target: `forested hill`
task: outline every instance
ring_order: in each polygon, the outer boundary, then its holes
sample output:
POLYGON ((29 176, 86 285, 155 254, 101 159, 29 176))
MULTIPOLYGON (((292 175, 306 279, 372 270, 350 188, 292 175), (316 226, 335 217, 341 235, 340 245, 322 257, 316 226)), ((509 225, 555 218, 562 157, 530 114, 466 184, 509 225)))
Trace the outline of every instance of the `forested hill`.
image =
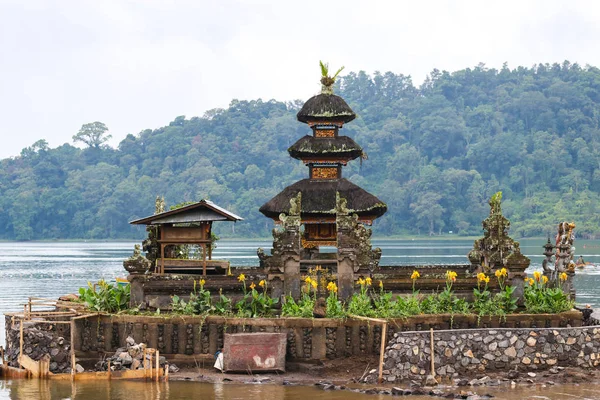
MULTIPOLYGON (((367 152, 368 160, 351 162, 343 175, 387 202, 389 211, 375 223, 374 234, 437 234, 450 231, 460 234, 480 234, 482 219, 488 214, 487 198, 502 189, 505 214, 511 219, 513 236, 547 235, 562 220, 576 221, 579 235, 600 235, 598 210, 600 186, 600 69, 567 63, 496 70, 480 66, 451 73, 434 70, 420 88, 413 85, 410 77, 390 72, 379 74, 351 73, 337 81, 336 93, 345 98, 359 118, 343 127, 343 134, 353 137, 367 152)), ((287 148, 310 130, 294 119, 301 102, 232 101, 228 108, 208 111, 203 117, 176 117, 168 126, 127 136, 115 150, 102 144, 102 135, 90 139, 83 150, 68 144, 51 149, 43 139, 22 151, 21 156, 0 161, 0 239, 108 238, 142 237, 144 231, 129 226, 128 221, 153 213, 155 196, 164 195, 168 205, 207 198, 246 218, 237 224, 220 223, 216 230, 222 235, 269 237, 272 224, 257 208, 287 185, 307 176, 307 168, 287 155, 287 148)))

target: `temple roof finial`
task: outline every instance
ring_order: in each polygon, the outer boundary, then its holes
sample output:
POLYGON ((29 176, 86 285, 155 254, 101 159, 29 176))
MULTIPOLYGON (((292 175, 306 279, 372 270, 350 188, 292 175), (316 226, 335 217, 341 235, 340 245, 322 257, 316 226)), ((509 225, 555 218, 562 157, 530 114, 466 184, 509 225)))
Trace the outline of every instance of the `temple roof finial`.
POLYGON ((328 63, 324 63, 321 60, 320 63, 321 72, 322 76, 320 81, 322 85, 322 94, 333 94, 333 85, 335 82, 335 80, 339 74, 344 68, 343 66, 337 70, 333 77, 329 76, 329 67, 328 63))

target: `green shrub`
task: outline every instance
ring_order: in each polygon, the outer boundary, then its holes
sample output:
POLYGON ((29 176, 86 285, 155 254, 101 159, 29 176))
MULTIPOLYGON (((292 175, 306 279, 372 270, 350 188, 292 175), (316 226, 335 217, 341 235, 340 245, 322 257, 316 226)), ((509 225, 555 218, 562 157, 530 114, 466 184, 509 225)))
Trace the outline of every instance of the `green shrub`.
POLYGON ((124 286, 108 284, 105 280, 100 280, 95 288, 89 281, 87 288, 79 288, 79 301, 85 303, 86 307, 92 311, 114 313, 128 309, 130 298, 130 284, 124 286))

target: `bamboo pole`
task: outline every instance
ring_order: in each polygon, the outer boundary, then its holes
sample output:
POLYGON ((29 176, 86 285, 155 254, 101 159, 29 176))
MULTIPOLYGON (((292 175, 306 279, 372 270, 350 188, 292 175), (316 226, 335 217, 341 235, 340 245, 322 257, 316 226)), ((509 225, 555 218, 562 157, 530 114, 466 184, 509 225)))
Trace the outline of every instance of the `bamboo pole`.
POLYGON ((4 349, 1 345, 0 348, 0 361, 3 365, 5 363, 4 360, 4 349))
POLYGON ((111 378, 111 361, 112 360, 108 359, 107 368, 108 376, 108 380, 112 379, 111 378))
POLYGON ((142 363, 144 370, 144 378, 147 380, 146 358, 147 352, 146 348, 144 348, 143 352, 143 356, 142 363))
POLYGON ((386 344, 387 332, 387 322, 382 325, 381 334, 381 346, 380 350, 379 369, 378 383, 381 384, 383 379, 382 375, 383 375, 384 356, 386 344))
POLYGON ((431 374, 435 379, 436 374, 435 370, 435 366, 434 357, 435 359, 434 352, 434 333, 433 328, 430 328, 430 340, 431 352, 430 356, 431 362, 431 374))
POLYGON ((164 381, 167 382, 168 380, 169 372, 169 368, 168 364, 165 364, 164 381))
POLYGON ((365 317, 351 314, 347 316, 354 319, 367 321, 375 323, 381 325, 381 342, 379 364, 378 383, 382 383, 383 377, 384 354, 385 352, 387 333, 387 324, 388 326, 387 320, 375 318, 365 317))
POLYGON ((23 304, 25 305, 22 307, 24 307, 23 318, 25 320, 29 319, 28 316, 28 311, 27 304, 23 304))
POLYGON ((75 378, 76 370, 76 361, 74 344, 75 340, 75 321, 71 318, 70 325, 70 344, 71 366, 71 372, 72 380, 76 379, 75 378))
POLYGON ((20 326, 20 341, 19 360, 19 367, 22 368, 21 362, 21 358, 23 355, 23 345, 24 341, 23 334, 23 325, 24 321, 22 320, 21 319, 20 326))
POLYGON ((203 276, 206 276, 206 272, 207 264, 206 256, 207 248, 206 250, 206 245, 205 243, 201 245, 203 250, 203 276))
POLYGON ((160 368, 159 359, 159 352, 157 349, 155 353, 156 361, 155 359, 156 366, 155 370, 156 374, 156 380, 158 383, 159 379, 160 368))
POLYGON ((28 302, 28 307, 29 319, 31 319, 32 307, 31 297, 29 297, 28 302))

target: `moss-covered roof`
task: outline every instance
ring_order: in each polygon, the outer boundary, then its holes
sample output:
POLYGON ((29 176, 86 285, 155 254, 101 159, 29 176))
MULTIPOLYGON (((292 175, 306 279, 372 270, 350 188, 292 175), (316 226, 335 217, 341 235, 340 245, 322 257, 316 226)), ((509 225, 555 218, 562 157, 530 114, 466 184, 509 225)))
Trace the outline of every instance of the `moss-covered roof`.
POLYGON ((321 93, 321 94, 314 96, 307 100, 297 115, 298 120, 306 123, 314 120, 328 122, 340 121, 346 123, 355 119, 356 115, 344 100, 339 96, 332 94, 321 93))
POLYGON ((336 192, 339 192, 341 197, 347 200, 347 207, 351 213, 355 213, 360 216, 376 218, 384 214, 387 210, 387 205, 373 195, 344 178, 333 180, 324 180, 304 179, 287 187, 260 208, 260 212, 271 218, 276 218, 282 213, 288 213, 290 208, 290 199, 296 197, 298 192, 302 192, 301 215, 306 217, 311 216, 335 216, 336 192))
POLYGON ((342 136, 322 138, 317 138, 313 136, 306 135, 293 144, 288 150, 291 157, 298 159, 310 158, 316 156, 327 156, 344 158, 350 160, 358 158, 362 155, 362 148, 353 140, 346 136, 342 136))

